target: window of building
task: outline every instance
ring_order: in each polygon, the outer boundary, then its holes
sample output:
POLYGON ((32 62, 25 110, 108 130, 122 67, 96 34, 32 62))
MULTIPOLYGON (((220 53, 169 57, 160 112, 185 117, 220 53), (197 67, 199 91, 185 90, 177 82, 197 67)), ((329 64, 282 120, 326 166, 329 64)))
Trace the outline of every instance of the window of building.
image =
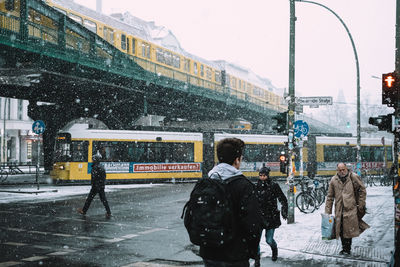
POLYGON ((23 120, 23 101, 22 99, 18 99, 18 104, 17 119, 19 120, 23 120))
POLYGON ((215 71, 215 82, 220 83, 221 83, 221 73, 219 71, 215 71))
POLYGON ((194 74, 197 75, 198 73, 198 67, 196 62, 194 62, 194 74))
POLYGON ((203 78, 204 76, 204 66, 202 65, 200 65, 200 74, 203 78))
POLYGON ((136 50, 136 41, 133 37, 132 39, 132 54, 135 54, 136 50))
POLYGON ((189 72, 190 72, 190 60, 186 58, 184 58, 184 71, 189 72))
POLYGON ((13 11, 15 8, 15 0, 6 0, 5 2, 5 6, 6 10, 11 11, 13 11))
POLYGON ((103 30, 103 38, 109 42, 109 43, 114 44, 114 33, 113 29, 106 27, 104 27, 103 30))
POLYGON ((142 43, 142 57, 144 57, 150 59, 150 45, 146 43, 142 43))

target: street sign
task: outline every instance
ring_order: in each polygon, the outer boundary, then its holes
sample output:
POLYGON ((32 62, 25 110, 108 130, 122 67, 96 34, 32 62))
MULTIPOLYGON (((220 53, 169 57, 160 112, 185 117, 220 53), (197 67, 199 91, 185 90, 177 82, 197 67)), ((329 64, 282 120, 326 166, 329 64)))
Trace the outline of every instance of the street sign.
POLYGON ((307 136, 308 132, 309 132, 309 128, 308 124, 304 121, 300 120, 296 120, 294 124, 294 131, 295 137, 297 137, 298 138, 307 136))
POLYGON ((41 120, 36 120, 32 125, 32 131, 36 134, 40 134, 44 133, 45 129, 45 123, 41 120))
POLYGON ((297 104, 313 106, 324 105, 332 105, 333 103, 333 99, 331 96, 328 96, 324 97, 298 97, 296 102, 297 104))

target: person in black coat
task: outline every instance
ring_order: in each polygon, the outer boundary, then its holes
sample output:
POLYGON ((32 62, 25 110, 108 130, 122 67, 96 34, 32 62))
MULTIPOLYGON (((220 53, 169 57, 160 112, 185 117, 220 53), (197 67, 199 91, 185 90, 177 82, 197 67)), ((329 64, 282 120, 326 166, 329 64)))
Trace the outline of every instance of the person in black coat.
POLYGON ((101 157, 100 153, 93 156, 93 163, 91 173, 91 189, 88 195, 85 203, 83 209, 79 208, 78 211, 80 214, 85 215, 94 197, 98 193, 101 200, 106 210, 106 217, 109 218, 111 217, 111 213, 106 196, 104 191, 105 187, 106 173, 104 167, 100 163, 101 157))
MULTIPOLYGON (((281 225, 280 214, 277 203, 277 199, 281 204, 281 211, 283 219, 287 220, 288 208, 288 204, 287 199, 285 195, 282 191, 279 185, 271 180, 269 176, 270 170, 268 167, 262 167, 259 172, 259 179, 256 186, 256 192, 263 219, 263 227, 265 231, 266 242, 268 243, 272 250, 272 261, 276 261, 278 254, 278 249, 276 241, 274 239, 274 235, 275 229, 281 225)), ((258 257, 255 262, 255 266, 260 266, 260 252, 259 250, 258 257)))

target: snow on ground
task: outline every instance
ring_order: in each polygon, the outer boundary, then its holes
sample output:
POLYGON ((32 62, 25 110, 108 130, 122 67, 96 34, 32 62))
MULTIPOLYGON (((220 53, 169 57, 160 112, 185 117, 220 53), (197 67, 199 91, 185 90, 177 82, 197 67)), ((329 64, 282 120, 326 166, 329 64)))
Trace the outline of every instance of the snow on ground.
MULTIPOLYGON (((27 201, 34 202, 51 199, 52 200, 59 200, 69 196, 76 195, 87 195, 90 190, 91 186, 90 185, 74 186, 57 186, 39 185, 39 190, 36 185, 32 185, 28 187, 17 187, 19 186, 12 187, 0 188, 0 203, 11 203, 23 201, 27 201)), ((107 185, 104 192, 110 192, 119 190, 123 189, 138 188, 147 188, 157 186, 162 186, 162 184, 125 184, 121 185, 107 185)))
MULTIPOLYGON (((367 187, 367 213, 363 219, 371 227, 358 237, 353 239, 352 248, 359 247, 369 250, 378 250, 380 254, 383 254, 385 259, 389 260, 390 253, 394 247, 394 200, 391 187, 367 187)), ((298 253, 307 251, 307 247, 312 242, 319 244, 321 246, 326 246, 332 250, 337 248, 341 249, 341 244, 340 240, 326 240, 322 241, 321 232, 321 213, 324 213, 325 207, 324 203, 319 209, 310 214, 303 214, 295 207, 295 224, 288 224, 282 218, 282 224, 275 232, 275 239, 280 249, 279 256, 283 258, 295 258, 299 260, 315 259, 322 258, 316 253, 298 253)), ((261 252, 264 257, 270 257, 271 253, 271 249, 265 241, 265 234, 263 233, 261 244, 261 252)), ((332 256, 337 253, 332 251, 332 256)), ((334 258, 333 261, 338 260, 334 258)))

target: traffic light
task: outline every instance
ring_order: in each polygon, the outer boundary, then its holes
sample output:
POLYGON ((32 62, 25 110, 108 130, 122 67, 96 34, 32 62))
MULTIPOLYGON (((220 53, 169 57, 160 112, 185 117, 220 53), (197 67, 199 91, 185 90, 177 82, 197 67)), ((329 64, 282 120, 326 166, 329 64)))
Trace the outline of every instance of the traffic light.
POLYGON ((283 173, 287 173, 286 169, 287 163, 287 157, 285 153, 283 152, 282 152, 279 158, 280 164, 280 172, 283 173))
POLYGON ((377 117, 370 117, 369 120, 369 124, 376 126, 378 126, 378 129, 381 131, 386 131, 390 132, 394 131, 394 125, 395 121, 394 117, 394 113, 390 114, 384 115, 381 115, 377 117))
POLYGON ((275 130, 279 133, 285 133, 287 130, 287 116, 288 112, 284 112, 280 113, 276 113, 278 114, 276 115, 271 118, 277 121, 276 127, 275 125, 273 128, 273 130, 275 130))
POLYGON ((391 73, 382 74, 382 104, 386 104, 390 107, 394 106, 398 101, 399 96, 400 78, 395 72, 391 72, 391 73))

